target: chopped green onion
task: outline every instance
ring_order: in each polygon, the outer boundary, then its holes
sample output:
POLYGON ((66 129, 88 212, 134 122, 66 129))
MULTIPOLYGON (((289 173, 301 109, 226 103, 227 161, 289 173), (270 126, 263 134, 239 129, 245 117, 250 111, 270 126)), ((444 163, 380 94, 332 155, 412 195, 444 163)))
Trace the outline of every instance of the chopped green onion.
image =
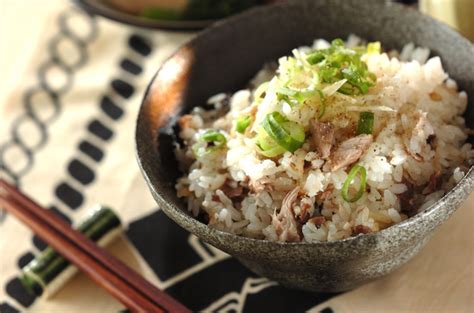
POLYGON ((335 78, 338 73, 338 69, 336 68, 331 67, 327 66, 325 66, 320 69, 320 75, 323 81, 327 83, 331 83, 334 81, 338 81, 335 78))
POLYGON ((220 149, 224 147, 227 141, 225 136, 221 133, 214 130, 208 130, 200 136, 196 143, 192 146, 192 150, 195 156, 199 158, 203 156, 208 153, 213 152, 220 149))
POLYGON ((373 133, 374 121, 374 113, 372 112, 361 112, 360 115, 359 122, 358 120, 357 133, 358 135, 363 134, 371 134, 373 133))
POLYGON ((304 96, 302 92, 285 87, 281 87, 277 89, 277 96, 279 100, 283 100, 291 106, 293 106, 294 102, 290 100, 292 100, 292 98, 296 100, 298 103, 302 103, 304 100, 304 96))
POLYGON ((347 81, 346 85, 338 91, 344 94, 352 95, 357 94, 366 94, 370 87, 374 86, 376 81, 375 75, 369 71, 366 63, 362 61, 361 57, 367 50, 371 53, 375 53, 380 50, 380 43, 371 43, 367 48, 361 49, 361 47, 350 49, 344 47, 344 42, 340 39, 334 39, 329 48, 317 50, 307 57, 307 62, 311 65, 315 65, 322 82, 331 84, 345 78, 347 81))
POLYGON ((293 106, 293 103, 291 102, 290 95, 293 96, 297 92, 285 87, 281 87, 276 90, 278 100, 281 100, 287 103, 288 105, 293 106))
POLYGON ((285 87, 281 87, 276 90, 280 99, 286 101, 291 107, 290 97, 294 98, 297 102, 301 104, 308 99, 314 97, 317 93, 320 99, 321 103, 318 119, 324 115, 326 108, 324 98, 324 94, 320 89, 309 90, 303 91, 295 90, 285 87))
POLYGON ((302 146, 304 142, 305 136, 304 128, 300 125, 294 122, 287 121, 279 112, 274 112, 267 115, 264 119, 262 123, 262 127, 266 132, 270 138, 274 140, 278 145, 284 148, 288 151, 293 152, 302 146))
POLYGON ((252 121, 252 117, 250 116, 241 116, 237 118, 236 123, 236 131, 242 134, 243 134, 252 121))
POLYGON ((266 157, 272 158, 282 154, 285 152, 284 148, 281 147, 277 145, 273 147, 266 150, 261 149, 259 152, 261 154, 265 156, 266 157))
POLYGON ((276 146, 278 146, 268 135, 262 128, 260 128, 257 133, 257 137, 256 138, 258 147, 262 149, 263 150, 267 150, 271 149, 276 146))
POLYGON ((343 40, 339 38, 334 39, 331 43, 331 45, 334 47, 344 47, 344 45, 345 45, 343 40))
POLYGON ((288 96, 281 94, 277 94, 277 99, 285 102, 292 107, 293 105, 292 101, 291 100, 288 96))
POLYGON ((200 139, 201 139, 207 142, 213 142, 216 146, 218 145, 222 145, 226 143, 226 139, 224 135, 221 133, 213 130, 209 130, 203 134, 200 139))
POLYGON ((380 54, 381 50, 381 43, 377 41, 378 42, 373 42, 368 44, 367 47, 367 53, 370 54, 380 54))
POLYGON ((308 99, 313 97, 318 93, 319 93, 321 97, 322 92, 320 90, 316 89, 312 90, 302 91, 299 91, 297 92, 294 97, 300 104, 307 100, 308 99))
POLYGON ((346 95, 350 95, 355 94, 356 90, 351 84, 347 83, 346 83, 338 89, 338 93, 339 92, 346 95))
POLYGON ((308 56, 307 59, 306 59, 308 63, 312 65, 317 64, 324 60, 325 59, 325 55, 321 52, 320 51, 316 51, 308 56))
POLYGON ((347 79, 348 83, 353 86, 359 89, 360 93, 365 94, 369 91, 369 87, 373 86, 373 83, 368 79, 372 80, 372 76, 367 75, 362 73, 361 70, 363 66, 359 68, 355 66, 351 66, 341 70, 341 72, 344 78, 347 79), (363 75, 364 75, 368 76, 364 78, 363 75))
POLYGON ((284 95, 294 97, 297 93, 298 91, 285 87, 281 87, 277 89, 277 93, 281 95, 284 95))
POLYGON ((295 90, 285 87, 281 87, 277 89, 277 91, 278 99, 287 102, 291 107, 293 103, 291 100, 292 98, 296 100, 299 104, 301 104, 308 99, 314 97, 318 93, 321 98, 324 96, 322 92, 318 89, 300 91, 302 90, 295 90))
POLYGON ((354 166, 353 166, 348 175, 343 185, 341 192, 341 194, 344 200, 351 203, 358 201, 362 196, 364 193, 366 189, 366 182, 367 172, 364 166, 356 165, 354 166), (359 188, 356 194, 351 198, 349 198, 349 188, 352 182, 355 178, 356 176, 360 171, 360 183, 359 188))
POLYGON ((274 157, 279 155, 285 152, 286 150, 282 147, 275 143, 275 141, 269 137, 267 133, 262 129, 260 129, 257 134, 256 140, 256 144, 259 149, 256 151, 263 155, 267 157, 274 157))

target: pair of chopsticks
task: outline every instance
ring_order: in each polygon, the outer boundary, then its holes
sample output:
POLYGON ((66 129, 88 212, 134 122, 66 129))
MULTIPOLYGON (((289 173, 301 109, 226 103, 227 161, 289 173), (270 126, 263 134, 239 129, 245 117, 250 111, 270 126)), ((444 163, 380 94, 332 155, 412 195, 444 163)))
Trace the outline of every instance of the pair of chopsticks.
POLYGON ((20 220, 54 249, 73 264, 133 312, 191 312, 187 308, 165 293, 161 291, 137 273, 82 234, 70 227, 71 226, 48 210, 42 208, 32 200, 4 180, 0 179, 0 205, 20 220))

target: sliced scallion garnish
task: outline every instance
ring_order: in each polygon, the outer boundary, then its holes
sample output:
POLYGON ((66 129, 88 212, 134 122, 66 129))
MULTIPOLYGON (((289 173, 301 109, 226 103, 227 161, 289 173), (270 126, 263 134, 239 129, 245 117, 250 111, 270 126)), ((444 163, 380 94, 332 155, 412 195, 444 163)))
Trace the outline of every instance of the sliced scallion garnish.
POLYGON ((317 64, 324 60, 325 59, 325 55, 321 51, 317 51, 311 54, 307 57, 307 62, 312 65, 317 64))
POLYGON ((242 134, 243 134, 252 121, 252 117, 250 116, 241 116, 237 118, 236 123, 236 131, 242 134))
POLYGON ((321 90, 317 89, 309 90, 297 90, 291 89, 287 87, 281 87, 277 89, 277 91, 278 99, 286 102, 291 106, 293 106, 293 101, 290 100, 294 99, 299 104, 303 103, 307 100, 314 97, 317 93, 321 99, 325 96, 324 95, 321 90))
POLYGON ((217 131, 213 130, 208 130, 200 136, 196 143, 192 147, 193 154, 197 157, 201 157, 206 154, 220 149, 225 147, 227 140, 225 136, 221 133, 217 131))
POLYGON ((200 138, 201 139, 204 141, 208 142, 212 142, 216 145, 214 146, 221 146, 226 143, 226 139, 224 135, 221 133, 213 130, 209 130, 203 134, 200 138))
POLYGON ((300 104, 302 103, 308 99, 313 98, 317 93, 321 99, 325 96, 324 95, 321 90, 317 89, 313 89, 315 90, 298 91, 295 95, 294 97, 300 104))
POLYGON ((278 100, 281 100, 287 103, 288 105, 292 106, 295 104, 291 101, 290 97, 293 97, 296 93, 296 91, 290 89, 285 87, 281 87, 277 89, 277 96, 278 100))
POLYGON ((261 129, 260 129, 257 134, 256 140, 256 144, 259 149, 257 151, 261 154, 267 157, 274 157, 279 155, 285 152, 286 150, 282 147, 277 144, 274 140, 269 137, 265 130, 261 129))
POLYGON ((366 182, 367 172, 365 167, 358 165, 354 165, 350 171, 342 187, 341 194, 344 200, 351 203, 358 201, 364 193, 366 189, 366 182), (349 193, 349 189, 352 182, 356 177, 360 171, 360 181, 359 188, 356 194, 350 199, 349 193))
MULTIPOLYGON (((369 71, 366 63, 360 59, 363 53, 362 49, 349 49, 344 47, 344 42, 340 39, 334 39, 329 48, 317 50, 309 55, 306 60, 311 65, 316 66, 322 82, 331 84, 342 79, 347 79, 347 82, 338 91, 342 93, 350 95, 359 94, 366 94, 370 87, 374 86, 376 79, 375 75, 369 71)), ((375 53, 381 49, 378 43, 371 43, 367 49, 371 53, 375 53)))
POLYGON ((304 142, 305 136, 304 128, 300 125, 294 122, 289 121, 278 112, 274 112, 267 115, 264 119, 262 123, 262 127, 271 139, 275 141, 276 144, 282 147, 286 150, 291 152, 295 151, 302 146, 304 142))
POLYGON ((277 89, 277 94, 284 95, 288 96, 293 97, 297 94, 298 91, 285 87, 281 87, 277 89))
POLYGON ((344 45, 345 45, 343 40, 339 38, 335 38, 337 39, 334 39, 331 43, 332 46, 335 47, 342 47, 343 49, 344 45))
POLYGON ((374 120, 374 113, 372 112, 361 112, 360 115, 359 122, 358 120, 357 133, 358 135, 363 134, 373 134, 374 120))

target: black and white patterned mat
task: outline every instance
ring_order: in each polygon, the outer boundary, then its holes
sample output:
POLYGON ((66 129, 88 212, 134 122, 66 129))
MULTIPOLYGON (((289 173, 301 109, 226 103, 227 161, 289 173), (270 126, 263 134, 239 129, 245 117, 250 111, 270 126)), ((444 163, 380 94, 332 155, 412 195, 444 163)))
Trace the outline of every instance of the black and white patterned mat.
MULTIPOLYGON (((0 168, 1 174, 46 205, 53 212, 71 223, 87 208, 88 201, 108 202, 109 195, 96 199, 89 199, 89 190, 96 189, 95 194, 101 195, 100 188, 108 188, 99 178, 102 167, 115 160, 110 149, 117 144, 115 138, 119 132, 133 133, 133 116, 124 124, 123 119, 137 110, 139 95, 150 76, 145 74, 145 66, 157 68, 157 64, 148 64, 146 60, 160 53, 160 40, 155 38, 153 33, 130 29, 120 26, 122 32, 128 33, 121 39, 119 56, 106 83, 98 87, 102 90, 99 97, 87 97, 87 88, 76 77, 91 63, 103 59, 100 48, 90 48, 99 37, 108 37, 107 29, 101 29, 102 25, 111 22, 100 21, 68 7, 55 16, 56 22, 41 52, 38 65, 32 71, 36 77, 36 83, 21 91, 19 109, 6 119, 7 131, 0 138, 0 168), (52 141, 56 123, 63 125, 62 130, 81 134, 70 141, 64 138, 52 141), (83 98, 84 114, 79 106, 70 107, 67 100, 75 93, 83 98), (54 150, 60 163, 56 167, 45 161, 44 152, 54 150), (81 125, 68 130, 68 119, 75 114, 83 114, 81 125), (80 27, 74 26, 73 19, 81 19, 80 27), (47 181, 48 187, 40 189, 37 185, 47 181)), ((315 307, 335 295, 329 294, 313 294, 286 289, 272 282, 254 275, 234 259, 202 242, 182 229, 169 219, 157 208, 150 207, 144 215, 129 219, 126 235, 166 291, 193 311, 205 310, 219 312, 303 312, 315 307)), ((11 216, 2 215, 0 226, 0 240, 13 241, 17 233, 31 239, 29 243, 22 243, 17 251, 4 248, 1 258, 1 274, 0 313, 12 313, 26 310, 48 312, 48 303, 54 303, 55 299, 39 300, 27 293, 18 280, 19 270, 45 248, 45 244, 38 238, 16 224, 11 216)), ((137 174, 139 169, 133 159, 133 151, 121 151, 129 156, 125 160, 137 174)), ((96 312, 95 303, 87 303, 84 307, 72 309, 88 312, 96 312)), ((324 306, 316 311, 328 313, 334 310, 324 306)))

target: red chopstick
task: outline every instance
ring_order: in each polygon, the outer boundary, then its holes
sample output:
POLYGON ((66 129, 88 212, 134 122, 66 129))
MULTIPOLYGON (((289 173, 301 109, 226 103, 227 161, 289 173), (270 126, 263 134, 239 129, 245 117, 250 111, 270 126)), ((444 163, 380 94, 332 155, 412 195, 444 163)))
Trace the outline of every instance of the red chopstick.
POLYGON ((108 292, 133 312, 190 312, 187 308, 165 293, 161 291, 123 263, 79 232, 71 228, 68 224, 48 210, 43 209, 13 186, 0 179, 0 204, 29 227, 46 242, 108 292))

